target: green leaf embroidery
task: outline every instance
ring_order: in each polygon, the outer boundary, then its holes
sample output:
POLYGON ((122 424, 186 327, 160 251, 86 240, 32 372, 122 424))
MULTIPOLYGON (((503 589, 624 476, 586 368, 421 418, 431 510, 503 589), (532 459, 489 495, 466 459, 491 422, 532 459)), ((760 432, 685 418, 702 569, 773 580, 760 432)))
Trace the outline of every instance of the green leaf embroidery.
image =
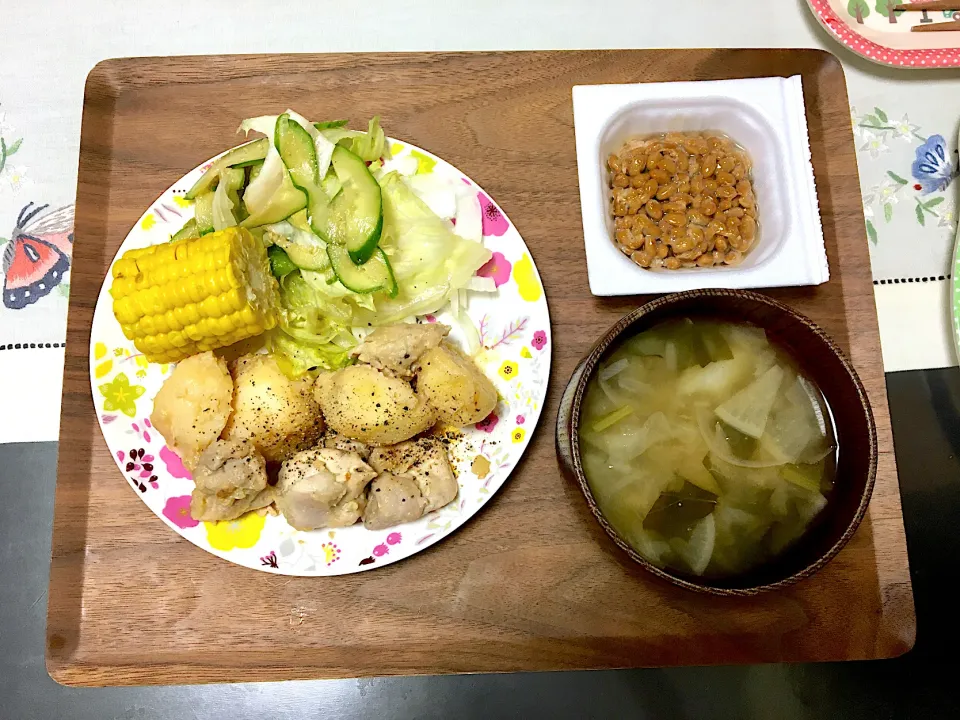
POLYGON ((884 218, 887 223, 891 222, 893 214, 893 207, 891 203, 887 203, 883 205, 884 213, 884 218))
POLYGON ((22 143, 22 137, 16 141, 12 145, 8 147, 6 153, 7 157, 11 156, 17 152, 20 147, 22 143))
POLYGON ((866 227, 869 239, 875 246, 878 242, 878 237, 876 229, 873 224, 871 220, 866 220, 866 227))
POLYGON ((864 117, 864 121, 874 126, 878 126, 882 123, 876 115, 871 114, 864 117))
POLYGON ((908 181, 902 177, 898 175, 892 171, 887 171, 888 176, 900 185, 904 185, 908 183, 908 181))
POLYGON ((944 197, 936 197, 925 203, 924 203, 923 207, 928 209, 934 207, 938 205, 944 201, 944 197))
POLYGON ((875 107, 874 110, 875 113, 881 122, 887 123, 888 119, 887 115, 879 107, 875 107))
POLYGON ((925 218, 922 205, 918 204, 915 209, 918 222, 921 226, 925 226, 925 218))

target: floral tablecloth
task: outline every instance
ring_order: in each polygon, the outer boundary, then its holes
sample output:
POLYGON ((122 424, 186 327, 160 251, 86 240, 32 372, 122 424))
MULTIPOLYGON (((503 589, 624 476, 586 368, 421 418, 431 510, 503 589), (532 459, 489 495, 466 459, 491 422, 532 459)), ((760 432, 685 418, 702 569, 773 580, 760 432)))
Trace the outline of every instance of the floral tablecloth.
POLYGON ((879 69, 843 50, 821 29, 803 2, 782 3, 775 11, 759 10, 755 0, 731 0, 725 3, 679 0, 655 10, 647 3, 586 3, 579 0, 538 0, 506 4, 455 3, 440 11, 431 0, 368 0, 361 12, 376 33, 342 32, 365 24, 352 3, 314 4, 291 2, 282 14, 264 0, 215 0, 157 10, 122 0, 77 0, 73 2, 8 3, 4 8, 4 49, 0 56, 0 251, 3 257, 3 291, 0 318, 0 442, 57 439, 72 235, 72 223, 84 78, 97 61, 116 56, 275 52, 531 49, 574 49, 588 47, 636 47, 645 41, 663 47, 821 47, 838 54, 845 67, 855 129, 885 363, 888 370, 955 364, 946 296, 957 211, 956 140, 960 108, 960 72, 932 75, 879 69))
POLYGON ((885 283, 894 280, 928 282, 933 277, 947 276, 952 263, 953 241, 957 228, 957 125, 960 115, 948 117, 948 128, 941 122, 931 121, 921 113, 895 107, 896 98, 888 98, 871 107, 852 106, 851 116, 858 153, 867 234, 869 239, 874 278, 885 283))

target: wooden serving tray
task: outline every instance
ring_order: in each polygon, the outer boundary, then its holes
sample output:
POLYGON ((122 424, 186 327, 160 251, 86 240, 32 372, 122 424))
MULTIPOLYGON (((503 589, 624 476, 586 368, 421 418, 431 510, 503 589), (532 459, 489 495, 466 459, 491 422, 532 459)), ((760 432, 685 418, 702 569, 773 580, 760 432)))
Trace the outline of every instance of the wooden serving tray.
POLYGON ((59 683, 85 685, 275 680, 301 678, 881 658, 904 653, 914 642, 915 618, 843 68, 833 56, 817 50, 628 51, 304 55, 120 59, 98 64, 86 81, 47 634, 47 668, 59 683), (427 148, 469 174, 503 206, 531 248, 541 272, 554 320, 554 370, 546 411, 523 463, 485 510, 449 539, 405 562, 351 576, 305 579, 258 574, 216 558, 177 536, 150 514, 118 472, 98 429, 90 392, 88 346, 95 299, 111 259, 131 225, 161 192, 191 167, 237 142, 236 127, 243 117, 280 112, 288 106, 311 117, 362 120, 379 113, 390 134, 427 148), (879 434, 880 462, 871 511, 851 543, 820 574, 783 592, 743 600, 699 596, 654 580, 619 551, 593 519, 578 488, 562 480, 554 454, 554 424, 558 400, 570 373, 598 336, 644 298, 594 298, 587 287, 574 148, 571 88, 575 84, 734 78, 802 74, 813 159, 832 278, 825 286, 771 292, 819 322, 850 355, 872 399, 879 434))

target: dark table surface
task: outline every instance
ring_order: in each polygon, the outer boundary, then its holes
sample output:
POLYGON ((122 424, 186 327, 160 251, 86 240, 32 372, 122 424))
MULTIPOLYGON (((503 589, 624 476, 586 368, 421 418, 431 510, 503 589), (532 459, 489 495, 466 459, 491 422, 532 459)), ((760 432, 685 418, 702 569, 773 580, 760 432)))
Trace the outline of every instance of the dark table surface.
POLYGON ((890 374, 887 379, 918 622, 917 645, 905 657, 887 661, 807 665, 779 665, 439 677, 79 690, 58 686, 44 671, 44 635, 57 444, 0 445, 0 484, 5 496, 0 512, 0 718, 104 720, 283 718, 327 717, 332 718, 668 718, 672 720, 715 718, 960 718, 960 690, 952 666, 959 629, 956 594, 938 580, 958 565, 960 542, 960 370, 950 369, 890 374))

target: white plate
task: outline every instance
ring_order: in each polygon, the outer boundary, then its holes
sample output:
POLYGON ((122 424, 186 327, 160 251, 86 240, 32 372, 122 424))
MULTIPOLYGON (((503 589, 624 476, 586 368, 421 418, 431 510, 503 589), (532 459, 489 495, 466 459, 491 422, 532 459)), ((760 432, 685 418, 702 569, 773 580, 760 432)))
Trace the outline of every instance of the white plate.
MULTIPOLYGON (((362 526, 306 532, 294 530, 282 517, 249 513, 236 521, 213 523, 193 521, 188 510, 193 481, 149 421, 153 399, 172 366, 149 364, 124 335, 112 312, 108 273, 97 302, 91 334, 90 354, 92 391, 103 435, 126 483, 161 520, 190 542, 224 559, 249 568, 279 574, 303 576, 341 575, 374 568, 404 559, 440 541, 472 517, 503 484, 529 444, 546 396, 552 346, 548 309, 539 275, 523 239, 497 205, 462 172, 424 150, 391 140, 393 156, 411 155, 418 160, 418 174, 432 173, 470 186, 478 193, 483 213, 484 242, 495 256, 479 273, 493 276, 498 284, 497 294, 473 294, 467 311, 481 332, 482 345, 476 361, 495 383, 502 398, 492 416, 482 423, 464 430, 464 438, 450 450, 461 488, 456 501, 414 522, 381 531, 369 531, 362 526)), ((184 192, 199 178, 208 163, 183 176, 156 201, 131 230, 118 251, 117 258, 130 249, 163 243, 193 215, 192 203, 183 199, 184 192)), ((445 321, 443 315, 426 321, 445 321)))

